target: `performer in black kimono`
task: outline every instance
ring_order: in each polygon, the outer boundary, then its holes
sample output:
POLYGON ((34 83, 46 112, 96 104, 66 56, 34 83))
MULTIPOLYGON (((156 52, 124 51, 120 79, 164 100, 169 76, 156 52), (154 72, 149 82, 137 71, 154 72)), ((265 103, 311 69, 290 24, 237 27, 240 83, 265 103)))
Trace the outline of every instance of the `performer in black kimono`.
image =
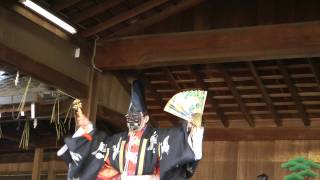
POLYGON ((132 86, 132 95, 131 100, 126 118, 129 131, 121 133, 108 137, 103 133, 94 128, 88 119, 82 113, 80 109, 77 113, 77 120, 80 127, 72 137, 65 138, 65 145, 58 151, 58 155, 65 160, 69 168, 68 175, 68 179, 75 179, 86 180, 101 179, 105 180, 110 179, 139 179, 143 180, 160 179, 166 180, 171 179, 175 180, 182 179, 189 179, 194 173, 197 163, 202 158, 202 144, 203 128, 196 127, 184 120, 180 127, 164 129, 151 127, 148 123, 149 118, 145 104, 144 89, 140 81, 134 80, 132 86))

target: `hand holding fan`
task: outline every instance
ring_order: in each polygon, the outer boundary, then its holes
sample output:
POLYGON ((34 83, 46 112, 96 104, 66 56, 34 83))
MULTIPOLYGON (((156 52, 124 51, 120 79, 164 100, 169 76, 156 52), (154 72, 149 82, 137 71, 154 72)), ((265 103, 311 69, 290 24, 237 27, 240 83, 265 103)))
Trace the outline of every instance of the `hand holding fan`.
POLYGON ((202 116, 204 109, 205 102, 207 93, 207 91, 199 90, 189 90, 191 91, 187 91, 181 92, 175 95, 169 100, 164 109, 167 112, 186 120, 192 123, 196 126, 199 127, 201 126, 202 116))

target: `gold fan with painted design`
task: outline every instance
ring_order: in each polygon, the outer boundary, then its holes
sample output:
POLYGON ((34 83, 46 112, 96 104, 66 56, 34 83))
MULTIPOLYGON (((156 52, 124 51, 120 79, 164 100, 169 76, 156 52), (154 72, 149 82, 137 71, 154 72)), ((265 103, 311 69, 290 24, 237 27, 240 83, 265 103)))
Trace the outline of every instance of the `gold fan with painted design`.
POLYGON ((171 98, 166 105, 164 109, 164 111, 165 111, 181 118, 190 122, 199 127, 201 126, 202 116, 204 109, 207 93, 207 91, 199 90, 191 90, 189 91, 185 91, 178 93, 171 98))

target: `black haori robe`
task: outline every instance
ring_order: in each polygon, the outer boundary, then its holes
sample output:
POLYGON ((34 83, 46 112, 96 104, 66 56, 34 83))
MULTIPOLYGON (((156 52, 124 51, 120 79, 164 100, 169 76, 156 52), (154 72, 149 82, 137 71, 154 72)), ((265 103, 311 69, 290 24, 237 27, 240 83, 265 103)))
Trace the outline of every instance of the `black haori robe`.
MULTIPOLYGON (((140 141, 138 157, 137 162, 136 175, 152 175, 157 164, 159 161, 160 167, 160 178, 165 180, 172 179, 176 180, 181 179, 187 179, 191 177, 196 167, 197 163, 193 149, 188 143, 188 134, 185 122, 181 127, 164 129, 147 126, 140 141)), ((105 133, 98 131, 95 129, 89 133, 93 137, 93 141, 89 141, 85 138, 81 137, 72 138, 72 137, 65 138, 65 145, 60 152, 60 155, 69 166, 68 179, 92 180, 96 178, 101 168, 104 164, 106 159, 109 159, 112 167, 122 173, 125 165, 125 146, 128 140, 128 133, 125 132, 114 135, 110 137, 106 137, 105 133)), ((202 133, 201 135, 201 142, 202 140, 202 133)))

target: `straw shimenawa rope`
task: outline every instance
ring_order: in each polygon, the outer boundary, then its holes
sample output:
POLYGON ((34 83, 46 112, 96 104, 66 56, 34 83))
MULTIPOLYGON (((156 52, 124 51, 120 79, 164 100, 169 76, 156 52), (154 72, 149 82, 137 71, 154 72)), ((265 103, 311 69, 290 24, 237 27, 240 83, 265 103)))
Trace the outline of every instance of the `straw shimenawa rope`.
POLYGON ((54 103, 51 116, 50 123, 55 125, 56 133, 57 137, 57 141, 66 134, 66 129, 65 124, 68 123, 68 130, 70 130, 72 117, 76 118, 75 117, 75 111, 77 111, 82 108, 82 104, 80 100, 60 90, 57 91, 57 96, 54 103), (70 105, 67 112, 65 117, 63 121, 61 120, 60 119, 60 94, 63 94, 75 100, 70 104, 70 105))
MULTIPOLYGON (((30 129, 29 120, 26 120, 25 123, 24 127, 20 141, 19 148, 26 149, 28 149, 29 143, 29 139, 30 129)), ((32 78, 30 76, 26 86, 20 103, 18 107, 18 112, 19 112, 16 119, 19 119, 21 114, 21 113, 24 109, 25 104, 27 95, 28 93, 32 78)))
POLYGON ((29 143, 30 127, 29 120, 26 120, 25 122, 24 129, 22 133, 22 136, 20 141, 19 148, 26 149, 24 150, 28 149, 29 143))

